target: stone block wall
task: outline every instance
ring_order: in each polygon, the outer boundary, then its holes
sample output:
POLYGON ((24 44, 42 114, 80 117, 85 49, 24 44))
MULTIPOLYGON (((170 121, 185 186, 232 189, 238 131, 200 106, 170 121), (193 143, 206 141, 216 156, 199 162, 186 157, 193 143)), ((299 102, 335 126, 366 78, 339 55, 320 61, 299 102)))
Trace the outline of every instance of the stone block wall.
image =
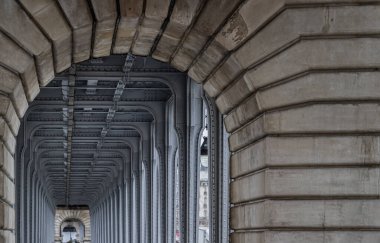
POLYGON ((230 133, 231 167, 231 242, 287 243, 307 242, 312 243, 328 242, 367 243, 379 240, 380 221, 377 215, 379 204, 379 146, 380 117, 379 113, 380 15, 379 1, 354 0, 251 0, 178 1, 171 7, 169 1, 148 0, 144 10, 139 1, 121 0, 118 13, 115 1, 80 0, 62 1, 45 0, 31 1, 0 0, 0 89, 3 93, 0 111, 0 164, 1 168, 0 179, 0 242, 14 242, 14 220, 13 158, 19 118, 23 116, 29 102, 39 93, 39 85, 45 85, 59 72, 69 67, 72 62, 119 53, 130 52, 141 55, 149 55, 168 62, 180 70, 187 71, 194 80, 202 83, 206 92, 216 100, 219 108, 225 115, 225 126, 230 133))
POLYGON ((79 220, 84 226, 84 242, 91 242, 91 220, 89 210, 77 210, 63 209, 59 208, 56 210, 55 221, 55 242, 59 243, 62 242, 61 231, 61 225, 67 220, 74 220, 72 219, 79 220))

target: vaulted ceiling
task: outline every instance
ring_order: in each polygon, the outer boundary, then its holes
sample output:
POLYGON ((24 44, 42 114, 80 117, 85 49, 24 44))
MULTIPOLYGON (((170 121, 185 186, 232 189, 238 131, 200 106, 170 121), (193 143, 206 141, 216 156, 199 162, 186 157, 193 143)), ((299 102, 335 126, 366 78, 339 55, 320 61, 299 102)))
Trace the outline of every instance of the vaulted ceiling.
POLYGON ((24 146, 29 142, 35 153, 31 160, 46 180, 49 189, 57 205, 87 205, 108 190, 109 186, 122 178, 125 171, 130 170, 131 144, 138 144, 141 138, 138 126, 151 124, 155 118, 151 111, 145 107, 147 103, 165 103, 172 95, 171 89, 157 78, 177 71, 164 64, 149 58, 135 57, 128 55, 119 55, 105 58, 95 59, 78 64, 60 74, 47 87, 42 87, 39 95, 31 105, 24 118, 24 146))

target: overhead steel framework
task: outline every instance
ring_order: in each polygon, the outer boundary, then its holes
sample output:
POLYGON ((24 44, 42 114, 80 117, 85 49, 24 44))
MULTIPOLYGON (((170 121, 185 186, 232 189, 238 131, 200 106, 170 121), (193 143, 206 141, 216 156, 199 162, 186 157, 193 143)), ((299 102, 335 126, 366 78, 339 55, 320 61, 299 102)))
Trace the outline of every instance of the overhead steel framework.
POLYGON ((59 75, 46 87, 41 88, 41 93, 30 106, 24 117, 18 138, 17 175, 18 226, 17 242, 26 243, 61 241, 53 229, 40 223, 53 221, 56 208, 73 210, 89 207, 91 222, 91 242, 102 242, 171 242, 175 241, 177 214, 180 234, 186 234, 195 241, 197 237, 197 194, 199 158, 199 140, 203 126, 203 107, 207 105, 212 118, 211 161, 217 170, 211 172, 214 185, 210 201, 215 209, 210 217, 215 221, 211 237, 215 238, 223 236, 226 243, 228 233, 226 224, 218 226, 227 216, 227 190, 228 180, 221 180, 227 178, 227 156, 218 156, 216 151, 227 150, 223 139, 222 120, 212 101, 203 95, 200 86, 195 84, 184 74, 164 64, 148 58, 136 58, 130 54, 91 60, 74 66, 59 75), (179 199, 174 193, 176 182, 180 187, 179 199), (180 177, 175 178, 176 163, 179 167, 180 177), (190 224, 192 232, 185 232, 184 226, 190 224), (179 207, 175 208, 175 199, 180 201, 179 207))
MULTIPOLYGON (((0 0, 0 241, 6 243, 21 242, 53 242, 49 229, 56 203, 67 206, 65 188, 69 187, 69 205, 89 203, 96 241, 109 242, 116 241, 110 231, 116 220, 132 220, 117 225, 126 225, 127 242, 158 242, 173 243, 174 234, 183 243, 193 243, 196 239, 196 218, 194 200, 194 150, 198 100, 197 89, 180 73, 166 66, 141 59, 131 72, 131 79, 139 83, 119 105, 110 130, 98 155, 94 152, 110 108, 117 83, 122 78, 124 58, 84 60, 128 53, 155 58, 171 65, 202 85, 202 89, 215 101, 229 133, 231 217, 228 221, 218 207, 213 207, 210 240, 214 242, 220 225, 228 222, 231 228, 230 243, 332 242, 359 243, 378 242, 380 238, 380 136, 380 34, 380 0, 79 0, 0 0), (75 87, 74 130, 72 135, 70 183, 67 187, 64 168, 68 150, 65 146, 67 121, 63 120, 63 110, 68 104, 62 100, 62 81, 69 81, 69 68, 75 63, 75 87), (119 117, 132 109, 142 109, 148 113, 138 122, 133 116, 119 117), (158 102, 159 90, 169 88, 171 93, 158 102), (126 216, 114 218, 117 202, 126 216), (178 217, 173 217, 173 201, 178 202, 178 217), (143 101, 152 108, 135 107, 143 101), (87 172, 92 161, 92 173, 87 172), (173 185, 179 186, 174 194, 173 185)), ((210 175, 213 192, 224 187, 219 178, 210 175)), ((210 199, 214 205, 223 205, 226 195, 210 199)), ((217 164, 210 165, 212 174, 221 172, 219 159, 217 164)), ((210 155, 223 155, 223 151, 210 149, 210 155)), ((210 137, 209 144, 218 148, 210 137)))

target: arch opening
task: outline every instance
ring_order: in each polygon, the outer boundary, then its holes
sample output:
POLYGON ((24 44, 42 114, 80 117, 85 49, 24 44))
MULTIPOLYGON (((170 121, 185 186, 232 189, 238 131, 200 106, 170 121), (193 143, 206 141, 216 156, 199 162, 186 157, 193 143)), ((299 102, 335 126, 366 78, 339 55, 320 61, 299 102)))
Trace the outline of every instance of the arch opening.
MULTIPOLYGON (((327 238, 333 242, 374 242, 379 238, 378 207, 378 105, 379 95, 378 74, 380 44, 378 36, 379 8, 377 1, 326 0, 299 0, 263 1, 259 0, 173 1, 148 0, 144 1, 50 0, 31 2, 24 0, 0 0, 0 98, 2 102, 0 129, 1 180, 4 188, 0 192, 0 235, 5 242, 21 242, 25 239, 34 242, 53 241, 53 236, 46 225, 37 229, 46 218, 49 226, 53 223, 55 204, 48 197, 53 187, 46 188, 38 177, 39 172, 31 160, 25 161, 28 166, 21 172, 17 168, 22 157, 46 159, 32 149, 16 149, 16 136, 18 145, 25 143, 20 127, 28 105, 54 77, 76 63, 89 59, 128 53, 144 56, 151 56, 187 73, 194 80, 200 83, 214 105, 209 113, 220 111, 224 116, 214 116, 214 132, 209 141, 220 141, 212 157, 222 161, 228 156, 222 144, 227 139, 222 127, 229 133, 230 175, 226 174, 224 163, 212 165, 224 180, 212 179, 220 196, 212 200, 212 208, 231 203, 230 213, 221 208, 211 225, 215 228, 211 232, 216 242, 321 242, 327 238), (20 210, 15 202, 15 196, 23 202, 34 201, 20 210), (224 192, 230 190, 229 198, 224 192), (15 227, 27 223, 25 227, 15 227)), ((182 101, 180 110, 175 110, 174 130, 177 134, 179 169, 178 181, 181 190, 178 196, 182 210, 179 219, 179 237, 181 242, 196 242, 195 206, 189 199, 197 190, 186 184, 195 178, 186 173, 183 161, 192 160, 186 154, 189 144, 194 144, 194 136, 184 124, 191 124, 188 119, 181 120, 177 114, 191 109, 182 101)), ((93 216, 99 218, 116 213, 115 208, 123 208, 123 199, 131 205, 134 201, 122 190, 114 188, 110 194, 111 199, 102 201, 93 216)), ((109 230, 96 236, 111 242, 132 242, 111 230, 120 218, 109 217, 101 224, 109 230)), ((166 215, 163 219, 173 225, 171 203, 160 197, 161 212, 166 215)), ((173 242, 174 230, 159 223, 162 242, 173 242)), ((141 167, 135 167, 125 176, 139 185, 141 167)), ((164 162, 170 158, 165 149, 158 149, 158 154, 164 162)), ((125 210, 125 215, 138 215, 134 221, 140 224, 141 213, 125 210)), ((153 232, 150 217, 155 217, 147 213, 147 232, 153 232)), ((106 169, 106 176, 119 174, 117 169, 106 169)), ((34 133, 37 137, 47 131, 41 128, 34 133)), ((120 222, 118 232, 129 231, 120 222)), ((170 191, 161 186, 161 193, 169 195, 170 191)), ((34 137, 37 147, 43 149, 46 143, 38 143, 34 137)), ((70 205, 70 200, 63 196, 65 206, 70 205)), ((150 243, 154 235, 150 234, 145 239, 150 243)), ((180 97, 188 97, 188 93, 182 92, 180 97)), ((90 198, 97 198, 95 189, 90 198)), ((116 158, 113 164, 123 164, 116 158)), ((160 167, 158 171, 162 174, 166 171, 160 167)), ((160 137, 169 137, 164 131, 160 137)), ((133 192, 140 198, 139 190, 133 192)), ((91 61, 96 65, 100 59, 91 61)), ((115 157, 124 157, 114 152, 115 157)), ((175 178, 167 181, 175 183, 175 178)))
MULTIPOLYGON (((197 173, 198 154, 197 136, 202 126, 203 100, 201 88, 181 72, 176 71, 167 65, 148 58, 135 57, 130 55, 118 55, 87 61, 76 65, 58 75, 47 87, 41 87, 41 91, 25 113, 18 138, 21 164, 15 169, 20 179, 17 198, 19 205, 16 212, 26 220, 19 222, 20 242, 38 240, 42 238, 42 233, 34 233, 41 229, 37 222, 41 222, 61 210, 67 210, 74 215, 80 213, 83 208, 88 208, 87 225, 84 231, 67 217, 63 221, 61 217, 56 215, 56 225, 61 221, 60 234, 55 236, 55 242, 79 241, 86 242, 104 240, 114 242, 143 242, 156 241, 169 236, 161 234, 163 229, 173 232, 172 238, 179 242, 184 231, 180 228, 186 211, 191 210, 195 214, 199 210, 196 204, 198 189, 196 180, 182 181, 183 176, 190 178, 197 173), (33 208, 49 210, 51 215, 38 217, 35 212, 33 208), (179 131, 186 127, 196 130, 179 136, 179 131), (182 207, 184 201, 193 202, 191 208, 182 207), (35 224, 29 226, 24 223, 32 220, 37 216, 35 224), (163 191, 176 191, 170 198, 163 191), (90 228, 96 233, 81 235, 90 228), (29 198, 33 203, 23 202, 21 198, 29 198), (192 165, 188 168, 184 163, 185 159, 192 165), (184 143, 189 143, 189 148, 183 147, 184 143), (166 180, 175 179, 167 185, 166 180), (186 123, 186 117, 192 118, 186 123), (170 220, 171 224, 167 224, 165 220, 170 220)), ((199 227, 196 216, 190 219, 195 228, 199 227)))
POLYGON ((80 220, 76 219, 66 219, 61 225, 61 234, 62 242, 65 243, 78 243, 83 242, 83 241, 85 237, 85 227, 83 223, 80 220))

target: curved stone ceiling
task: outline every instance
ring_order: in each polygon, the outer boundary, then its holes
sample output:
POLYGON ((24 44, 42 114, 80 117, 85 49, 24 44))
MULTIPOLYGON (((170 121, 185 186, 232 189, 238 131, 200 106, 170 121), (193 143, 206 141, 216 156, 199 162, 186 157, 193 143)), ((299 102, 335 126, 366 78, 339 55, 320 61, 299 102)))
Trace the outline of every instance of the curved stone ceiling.
MULTIPOLYGON (((3 104, 1 128, 4 147, 13 155, 18 126, 17 119, 22 117, 28 105, 37 95, 41 86, 45 86, 58 73, 76 63, 90 58, 130 52, 139 55, 150 55, 188 73, 195 80, 202 83, 207 93, 215 99, 220 111, 225 114, 225 126, 230 133, 231 165, 231 228, 237 230, 232 235, 232 242, 283 241, 322 241, 327 237, 333 241, 352 242, 351 234, 365 242, 380 238, 378 233, 370 231, 380 227, 376 213, 379 206, 378 195, 378 171, 370 166, 377 165, 379 121, 378 117, 380 48, 379 34, 380 18, 378 0, 246 0, 174 1, 148 0, 144 1, 122 0, 38 0, 0 1, 0 72, 3 104), (363 181, 363 172, 368 180, 363 181)), ((14 202, 11 191, 2 197, 7 204, 3 211, 10 212, 14 202)), ((6 218, 5 227, 12 230, 12 223, 6 218)), ((181 222, 184 232, 189 233, 186 222, 181 222)), ((187 235, 182 235, 182 242, 188 239, 187 235)), ((9 174, 12 166, 3 170, 9 174)))

